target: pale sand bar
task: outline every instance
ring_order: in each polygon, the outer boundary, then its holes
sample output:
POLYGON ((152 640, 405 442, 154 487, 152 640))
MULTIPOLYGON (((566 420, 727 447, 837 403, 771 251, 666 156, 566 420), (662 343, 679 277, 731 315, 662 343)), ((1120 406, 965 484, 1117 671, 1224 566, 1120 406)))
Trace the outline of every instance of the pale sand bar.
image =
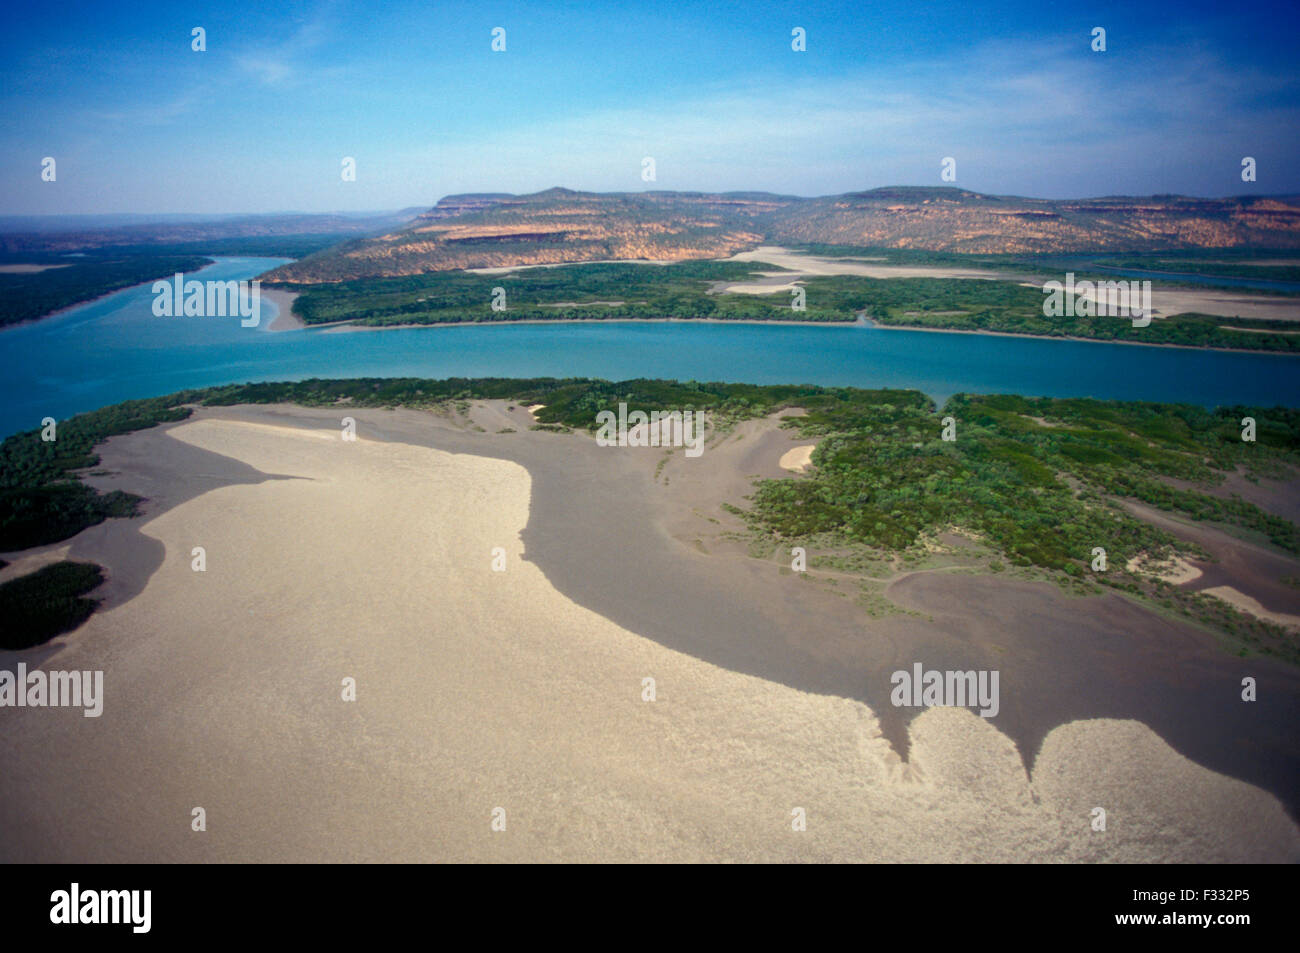
POLYGON ((292 306, 299 293, 286 291, 278 289, 261 289, 260 294, 274 304, 277 310, 277 315, 268 327, 269 331, 278 331, 297 330, 306 327, 305 323, 292 312, 292 306))
MULTIPOLYGON (((755 250, 738 254, 727 260, 771 264, 789 270, 766 273, 766 281, 727 284, 722 290, 738 293, 764 294, 790 290, 794 278, 821 276, 850 275, 872 278, 954 278, 1013 281, 1040 289, 1048 279, 1064 280, 1066 276, 1037 275, 989 269, 936 266, 872 264, 862 259, 813 256, 776 246, 764 246, 755 250)), ((1172 275, 1152 289, 1151 303, 1157 318, 1191 312, 1228 317, 1239 317, 1272 320, 1300 320, 1300 299, 1192 286, 1166 287, 1177 282, 1177 276, 1172 275)), ((1096 293, 1086 295, 1095 302, 1096 293)))
POLYGON ((811 458, 816 445, 806 445, 793 448, 785 452, 779 460, 779 465, 784 469, 801 472, 807 469, 811 462, 811 458))
MULTIPOLYGON (((206 489, 147 520, 140 529, 162 546, 162 563, 138 595, 103 612, 52 648, 20 654, 30 664, 105 671, 105 714, 96 720, 69 709, 0 709, 0 857, 7 861, 735 860, 742 861, 1297 861, 1300 835, 1274 796, 1184 759, 1141 722, 1107 719, 1070 722, 1048 733, 1031 774, 1008 736, 966 709, 930 709, 911 722, 909 764, 901 763, 868 705, 721 668, 630 632, 563 596, 521 552, 533 487, 527 470, 509 461, 370 439, 341 442, 336 417, 319 410, 290 427, 213 415, 116 439, 147 459, 200 449, 284 478, 206 489), (1089 829, 1092 808, 1104 805, 1111 819, 1105 834, 1089 829), (207 832, 189 830, 194 806, 207 811, 207 832), (344 677, 357 679, 357 702, 339 699, 344 677), (190 570, 195 545, 206 547, 207 572, 190 570), (507 571, 490 571, 492 548, 506 549, 507 571), (807 831, 791 830, 792 809, 807 809, 807 831), (495 806, 507 811, 506 832, 489 828, 495 806), (646 677, 656 680, 657 701, 641 700, 646 677)), ((583 438, 525 433, 486 440, 583 438)))

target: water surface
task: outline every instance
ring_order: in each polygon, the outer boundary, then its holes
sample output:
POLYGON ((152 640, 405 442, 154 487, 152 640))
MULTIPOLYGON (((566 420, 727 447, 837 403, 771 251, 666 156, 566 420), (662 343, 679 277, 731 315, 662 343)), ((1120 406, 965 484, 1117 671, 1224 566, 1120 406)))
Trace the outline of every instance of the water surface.
MULTIPOLYGON (((46 415, 58 419, 123 400, 230 382, 369 376, 472 377, 590 376, 617 380, 640 377, 919 389, 941 402, 957 391, 1188 402, 1212 407, 1221 404, 1300 405, 1300 358, 1294 356, 862 327, 666 322, 590 322, 552 325, 488 324, 338 333, 323 329, 269 333, 275 306, 263 300, 262 328, 242 328, 238 317, 155 317, 148 283, 33 323, 0 331, 0 436, 36 427, 46 415)), ((251 279, 284 261, 264 258, 224 258, 193 276, 205 280, 251 279)))

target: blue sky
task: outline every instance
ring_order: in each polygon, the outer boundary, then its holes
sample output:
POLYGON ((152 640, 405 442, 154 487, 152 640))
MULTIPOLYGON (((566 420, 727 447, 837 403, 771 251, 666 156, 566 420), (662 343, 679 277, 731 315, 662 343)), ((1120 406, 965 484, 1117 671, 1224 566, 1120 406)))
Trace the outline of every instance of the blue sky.
POLYGON ((942 157, 957 159, 957 185, 978 191, 1050 197, 1166 193, 1218 195, 1300 193, 1300 10, 1296 4, 1100 3, 655 3, 421 3, 78 3, 15 7, 0 38, 0 214, 369 210, 431 204, 445 194, 470 191, 530 192, 556 185, 592 190, 762 190, 814 196, 898 184, 938 184, 942 157), (1242 183, 1239 162, 1248 154, 1258 162, 1258 182, 1242 183), (1092 27, 1107 29, 1107 52, 1090 50, 1092 27), (39 180, 44 156, 57 160, 57 182, 39 180), (807 29, 807 52, 791 51, 791 29, 807 29), (191 51, 191 28, 206 29, 207 52, 191 51), (491 52, 491 29, 506 28, 506 52, 491 52), (341 181, 342 157, 356 158, 356 182, 341 181), (644 156, 655 157, 657 181, 640 179, 644 156))

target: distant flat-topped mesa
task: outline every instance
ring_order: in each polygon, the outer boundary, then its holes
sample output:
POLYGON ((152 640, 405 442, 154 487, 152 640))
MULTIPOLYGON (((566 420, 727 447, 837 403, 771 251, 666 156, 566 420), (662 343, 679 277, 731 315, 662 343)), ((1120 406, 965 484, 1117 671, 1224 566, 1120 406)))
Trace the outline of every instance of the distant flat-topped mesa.
POLYGON ((530 195, 487 193, 448 196, 395 232, 341 244, 273 271, 266 280, 306 284, 460 269, 613 260, 674 261, 723 257, 767 243, 826 244, 989 254, 1167 250, 1196 247, 1300 247, 1300 200, 1293 196, 1210 199, 1170 196, 1053 200, 984 195, 951 187, 893 187, 819 198, 804 198, 757 192, 709 193, 677 192, 591 193, 555 188, 530 195))
POLYGON ((721 258, 759 245, 765 232, 758 220, 793 199, 774 196, 747 197, 677 193, 585 193, 556 188, 528 196, 482 194, 449 196, 396 232, 337 246, 272 272, 266 280, 317 283, 363 277, 394 276, 458 269, 613 260, 677 260, 721 258))

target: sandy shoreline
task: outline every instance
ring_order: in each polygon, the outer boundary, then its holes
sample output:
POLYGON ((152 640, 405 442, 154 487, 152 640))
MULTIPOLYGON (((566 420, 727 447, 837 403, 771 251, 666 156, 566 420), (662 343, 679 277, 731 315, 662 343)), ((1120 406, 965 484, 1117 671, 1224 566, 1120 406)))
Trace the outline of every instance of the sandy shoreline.
POLYGON ((1206 587, 1200 591, 1220 599, 1251 615, 1293 630, 1300 630, 1300 615, 1288 613, 1275 612, 1264 607, 1259 601, 1231 586, 1206 587))
POLYGON ((271 301, 277 307, 277 315, 266 330, 277 332, 295 330, 300 330, 308 326, 292 312, 293 302, 299 297, 299 292, 290 292, 279 289, 261 289, 260 294, 271 301))
MULTIPOLYGON (((551 321, 531 319, 522 321, 444 321, 437 324, 394 324, 379 326, 355 324, 351 321, 331 321, 326 324, 304 324, 295 317, 294 329, 320 330, 330 334, 358 332, 381 332, 422 328, 499 328, 510 325, 613 324, 626 321, 632 324, 719 324, 800 326, 804 328, 861 328, 863 321, 766 321, 717 319, 712 317, 602 317, 568 317, 551 321)), ((951 328, 921 328, 911 325, 886 325, 873 321, 866 325, 872 330, 888 330, 892 332, 925 332, 929 334, 983 334, 989 337, 1030 339, 1034 341, 1076 341, 1090 345, 1134 345, 1140 347, 1171 347, 1186 351, 1221 351, 1227 354, 1267 354, 1295 356, 1286 351, 1273 351, 1260 347, 1205 347, 1197 345, 1167 345, 1146 341, 1102 341, 1096 338, 1082 338, 1071 335, 1043 334, 1019 334, 979 329, 951 328)), ((272 326, 272 330, 289 330, 272 326)))
POLYGON ((164 279, 152 279, 152 280, 121 288, 77 302, 26 320, 0 326, 0 332, 9 328, 13 328, 32 324, 49 318, 58 316, 79 308, 99 302, 120 293, 150 284, 154 281, 164 279))
POLYGON ((732 320, 709 318, 690 319, 672 318, 594 318, 581 318, 547 320, 543 319, 527 319, 515 321, 470 321, 402 324, 379 326, 361 325, 346 321, 312 325, 306 327, 326 329, 331 333, 359 331, 369 332, 402 329, 463 327, 489 327, 517 325, 605 324, 622 323, 652 323, 762 325, 836 327, 842 328, 859 326, 857 321, 822 321, 774 320, 769 321, 749 320, 732 320))
POLYGON ((69 267, 69 264, 0 264, 0 274, 33 274, 55 269, 69 267))
MULTIPOLYGON (((157 281, 170 281, 173 276, 167 275, 137 283, 76 302, 19 323, 0 326, 0 332, 8 327, 15 327, 54 317, 79 308, 96 303, 117 294, 153 284, 157 281)), ((288 308, 280 308, 280 314, 269 330, 290 330, 306 326, 290 313, 285 317, 288 308), (285 323, 281 324, 282 317, 285 323)), ((278 305, 284 299, 291 305, 297 294, 270 289, 262 289, 261 295, 272 298, 278 305)), ((218 262, 219 256, 210 259, 200 270, 205 269, 218 262)), ((48 267, 67 267, 62 265, 48 267)))
POLYGON ((967 334, 1055 341, 1070 341, 1093 344, 1113 344, 1199 351, 1214 351, 1228 353, 1272 354, 1282 356, 1297 356, 1291 352, 1254 348, 1228 348, 1113 339, 1101 339, 1064 335, 1060 336, 1023 334, 977 329, 953 329, 881 324, 872 322, 873 330, 900 331, 917 331, 929 333, 960 334, 967 334))
MULTIPOLYGON (((842 328, 863 327, 861 321, 732 320, 709 318, 691 319, 669 318, 583 318, 577 319, 498 321, 468 321, 427 324, 418 323, 377 326, 361 325, 346 321, 298 326, 332 333, 370 332, 404 329, 501 326, 618 323, 664 323, 697 324, 760 325, 842 328)), ((973 329, 952 329, 880 324, 873 322, 866 326, 873 330, 898 331, 912 331, 947 334, 967 334, 1049 341, 1071 341, 1094 344, 1116 344, 1233 353, 1275 354, 1282 356, 1295 356, 1288 353, 1258 348, 1225 348, 1120 340, 1104 340, 1071 336, 1035 335, 973 329)))
MULTIPOLYGON (((107 707, 98 721, 61 709, 0 712, 0 815, 4 860, 1019 860, 1300 860, 1300 833, 1271 794, 1192 762, 1166 743, 1179 732, 1208 735, 1206 758, 1242 729, 1235 709, 1206 705, 1206 679, 1233 678, 1234 664, 1206 640, 1110 597, 1080 602, 1042 585, 913 573, 890 591, 932 617, 862 622, 851 607, 764 560, 728 557, 708 517, 755 473, 779 475, 779 459, 796 441, 773 421, 748 421, 695 460, 597 447, 587 438, 527 431, 528 409, 487 401, 461 421, 414 411, 353 408, 358 441, 339 440, 341 408, 203 408, 193 420, 110 439, 98 485, 141 488, 152 498, 142 521, 109 521, 72 541, 73 554, 116 562, 121 592, 80 630, 43 649, 0 658, 105 671, 107 707), (957 664, 1003 669, 1003 714, 989 722, 964 709, 931 709, 901 722, 880 696, 874 671, 910 657, 957 664), (1097 693, 1108 658, 1155 675, 1141 687, 1146 709, 1097 693), (1054 711, 1027 761, 1018 720, 1032 713, 1035 692, 1050 696, 1054 711), (1091 832, 1089 811, 1102 803, 1114 819, 1108 834, 1091 832), (208 810, 209 832, 189 831, 192 806, 208 810), (508 830, 494 835, 488 824, 495 806, 507 809, 508 830), (191 571, 192 546, 206 546, 207 572, 191 571), (341 678, 357 678, 358 701, 340 700, 341 678), (132 564, 127 550, 144 545, 158 562, 132 564), (792 808, 807 809, 808 831, 791 831, 792 808), (1076 708, 1076 683, 1104 709, 1076 708), (589 516, 613 504, 620 518, 607 526, 589 516), (493 548, 505 549, 506 571, 492 572, 493 548), (886 717, 905 731, 902 760, 886 717), (997 625, 985 631, 986 603, 998 605, 997 625), (655 679, 656 701, 642 701, 645 677, 655 679)), ((1269 745, 1279 697, 1295 699, 1296 674, 1252 658, 1251 671, 1269 677, 1271 698, 1250 714, 1256 745, 1269 745)))

